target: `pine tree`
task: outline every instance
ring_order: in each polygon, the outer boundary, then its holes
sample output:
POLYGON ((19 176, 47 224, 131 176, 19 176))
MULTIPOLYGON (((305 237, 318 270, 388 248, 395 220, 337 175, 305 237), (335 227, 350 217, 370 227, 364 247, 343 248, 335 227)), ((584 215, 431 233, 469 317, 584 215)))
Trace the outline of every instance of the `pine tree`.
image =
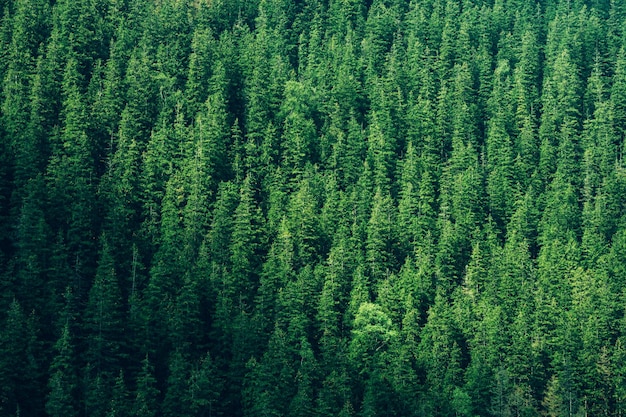
POLYGON ((119 375, 116 377, 114 386, 113 386, 111 398, 106 416, 107 417, 125 417, 130 416, 128 394, 129 394, 126 385, 123 371, 120 370, 119 375))
POLYGON ((264 263, 259 286, 255 299, 255 321, 259 327, 259 334, 262 338, 266 334, 270 333, 275 322, 278 309, 277 300, 279 295, 294 278, 296 272, 295 268, 294 237, 289 228, 284 217, 277 235, 268 253, 268 260, 264 263))
POLYGON ((189 64, 186 87, 186 96, 189 102, 189 108, 188 112, 191 116, 195 114, 201 109, 201 103, 205 102, 208 96, 207 88, 211 73, 211 66, 214 59, 216 44, 213 33, 209 27, 200 27, 194 30, 191 42, 191 53, 189 57, 189 64))
POLYGON ((171 348, 172 339, 166 326, 161 325, 170 321, 172 310, 178 290, 182 286, 186 271, 193 266, 193 259, 189 259, 185 250, 183 218, 183 211, 185 207, 185 195, 184 178, 181 172, 176 172, 168 179, 161 209, 161 219, 158 251, 154 255, 148 281, 144 293, 144 299, 142 303, 142 324, 146 346, 155 357, 154 365, 158 367, 165 366, 165 362, 160 362, 171 348))
POLYGON ((94 171, 93 150, 92 144, 87 134, 86 108, 80 90, 81 76, 78 72, 76 59, 69 59, 63 79, 63 128, 53 144, 51 160, 48 167, 48 178, 50 182, 50 194, 54 210, 51 214, 53 219, 53 228, 62 231, 70 254, 75 274, 78 278, 76 285, 79 293, 85 292, 87 287, 86 279, 94 270, 94 247, 96 227, 93 198, 96 180, 94 171))
POLYGON ((313 164, 317 161, 319 152, 316 145, 316 130, 314 122, 312 118, 313 109, 310 103, 312 94, 309 87, 301 83, 293 81, 290 81, 285 84, 285 95, 282 106, 281 111, 284 115, 283 144, 284 148, 282 153, 283 161, 283 166, 287 172, 291 172, 293 176, 297 179, 302 175, 307 163, 313 164))
POLYGON ((261 213, 254 200, 254 192, 252 180, 248 175, 242 185, 240 192, 240 201, 234 213, 234 220, 230 259, 232 268, 229 274, 226 292, 237 299, 241 310, 249 308, 251 293, 258 275, 258 257, 261 249, 260 228, 262 222, 261 213))
POLYGON ((91 131, 95 139, 100 157, 104 159, 104 155, 115 150, 114 144, 118 134, 120 121, 124 107, 125 94, 123 84, 123 72, 125 68, 124 62, 126 51, 122 50, 125 46, 123 40, 111 41, 109 52, 109 58, 106 62, 98 61, 100 70, 91 77, 89 90, 91 91, 90 104, 91 131))
POLYGON ((392 164, 395 148, 394 140, 390 136, 391 132, 384 130, 376 114, 375 114, 369 127, 368 148, 367 147, 366 162, 372 171, 373 181, 374 186, 384 192, 389 192, 392 179, 392 164))
POLYGON ((460 385, 462 376, 460 365, 460 349, 457 341, 449 308, 441 295, 437 295, 434 303, 430 310, 427 322, 423 330, 418 351, 418 364, 425 374, 425 380, 428 387, 424 397, 424 408, 427 414, 434 415, 449 415, 454 386, 460 385))
POLYGON ((99 372, 94 372, 92 366, 88 364, 82 383, 82 389, 84 393, 84 406, 85 412, 94 417, 104 417, 107 410, 107 406, 110 401, 110 388, 108 378, 99 372))
POLYGON ((297 391, 290 404, 288 415, 293 417, 300 416, 311 416, 316 414, 316 408, 314 402, 316 392, 315 391, 318 374, 318 364, 311 346, 304 337, 300 343, 300 349, 298 354, 300 357, 300 365, 296 373, 297 391))
POLYGON ((332 136, 336 138, 332 146, 332 153, 329 159, 331 167, 338 177, 338 180, 343 190, 356 182, 360 176, 363 168, 364 155, 365 151, 365 142, 363 138, 364 133, 362 128, 352 114, 347 121, 341 120, 340 109, 337 107, 331 115, 331 125, 329 129, 328 136, 332 136))
POLYGON ((89 346, 87 354, 88 361, 97 373, 112 378, 123 365, 127 352, 125 352, 125 306, 123 302, 120 286, 106 235, 101 238, 102 245, 95 279, 89 293, 89 298, 86 309, 86 322, 84 327, 89 333, 89 346))
POLYGON ((617 60, 612 81, 612 85, 610 93, 610 102, 615 116, 615 125, 619 141, 623 142, 626 131, 626 121, 623 116, 626 105, 626 50, 622 47, 617 56, 617 60))
POLYGON ((135 395, 132 407, 131 415, 139 417, 152 417, 157 415, 157 397, 160 393, 156 387, 156 381, 153 372, 153 368, 147 355, 142 362, 142 368, 137 378, 135 395))
POLYGON ((168 312, 168 337, 172 342, 172 346, 179 350, 180 355, 191 355, 195 350, 200 348, 205 342, 205 338, 203 334, 203 296, 204 284, 196 275, 191 272, 186 272, 182 285, 177 294, 167 306, 168 312))
MULTIPOLYGON (((556 163, 550 160, 558 148, 567 145, 568 141, 574 145, 572 135, 576 134, 580 112, 580 103, 578 99, 580 86, 578 75, 579 70, 573 61, 570 52, 566 49, 555 58, 553 64, 548 68, 549 72, 544 79, 544 86, 542 96, 543 108, 541 122, 539 129, 539 137, 542 144, 540 149, 539 172, 541 177, 549 181, 553 178, 556 163)), ((568 161, 574 165, 574 161, 568 161)))
POLYGON ((189 405, 192 413, 196 415, 212 417, 214 411, 217 407, 217 403, 222 389, 223 381, 218 377, 216 366, 208 352, 191 371, 191 376, 189 380, 188 396, 190 401, 189 405))
POLYGON ((380 281, 392 271, 395 267, 395 254, 393 248, 394 243, 393 238, 393 225, 395 222, 396 213, 389 195, 385 195, 382 190, 378 188, 374 197, 371 216, 367 227, 366 254, 366 258, 368 266, 368 274, 374 283, 380 281))
POLYGON ((364 57, 367 62, 368 70, 375 74, 379 74, 382 69, 384 58, 390 50, 399 25, 401 11, 399 7, 395 7, 387 2, 381 1, 375 1, 369 6, 366 21, 364 27, 365 31, 364 36, 364 57))
POLYGON ((283 91, 287 75, 288 63, 286 62, 285 39, 279 28, 286 24, 284 17, 285 10, 281 4, 271 5, 264 1, 259 6, 259 15, 256 22, 257 26, 254 39, 249 38, 244 50, 239 57, 246 59, 242 64, 244 71, 248 70, 245 87, 246 107, 246 133, 249 139, 258 145, 264 140, 263 133, 268 123, 273 121, 283 96, 283 91))
POLYGON ((560 395, 561 386, 560 386, 558 377, 553 375, 549 381, 546 390, 545 395, 542 401, 542 404, 545 410, 545 415, 551 417, 555 417, 563 415, 566 411, 565 405, 560 395))
POLYGON ((324 279, 317 309, 317 316, 316 321, 318 322, 322 347, 326 342, 332 345, 343 336, 342 327, 342 316, 345 306, 348 301, 348 297, 350 286, 349 276, 353 273, 354 268, 352 254, 352 248, 346 235, 350 232, 344 230, 339 232, 337 238, 339 239, 332 247, 326 261, 324 279))
POLYGON ((296 266, 313 264, 321 257, 322 251, 322 243, 324 239, 319 222, 319 205, 316 196, 322 194, 317 190, 315 177, 311 178, 303 178, 300 182, 298 191, 294 192, 288 206, 288 216, 287 220, 290 230, 293 230, 296 261, 296 266))
POLYGON ((470 254, 470 237, 476 232, 476 228, 483 218, 483 203, 482 198, 483 181, 476 151, 470 143, 466 145, 461 143, 460 139, 455 139, 452 154, 442 178, 440 216, 439 220, 441 233, 438 245, 439 249, 438 264, 440 279, 447 281, 451 284, 457 283, 470 254))
POLYGON ((186 416, 190 415, 190 404, 187 395, 187 388, 189 376, 189 370, 185 359, 180 351, 176 348, 170 356, 169 363, 169 374, 167 380, 167 385, 165 395, 162 404, 162 415, 167 416, 186 416))
POLYGON ((68 1, 60 1, 55 7, 53 13, 54 29, 58 31, 59 38, 63 40, 62 45, 64 52, 75 55, 77 62, 77 71, 83 75, 87 75, 91 69, 93 64, 96 59, 104 57, 105 50, 108 45, 108 39, 104 38, 103 27, 99 24, 101 18, 100 14, 96 8, 96 4, 91 2, 83 1, 72 2, 68 1))
POLYGON ((253 358, 248 364, 249 372, 246 378, 243 393, 243 399, 245 406, 245 411, 254 415, 269 415, 286 413, 289 405, 288 399, 292 398, 295 394, 294 387, 292 383, 295 373, 293 357, 293 348, 285 331, 277 327, 270 337, 268 347, 261 360, 257 363, 253 358))
POLYGON ((192 33, 189 16, 191 9, 190 4, 171 1, 164 1, 157 6, 147 20, 154 24, 147 26, 148 36, 153 39, 158 39, 159 43, 156 47, 155 61, 160 77, 161 91, 171 89, 172 91, 183 90, 184 82, 188 67, 188 59, 190 55, 190 49, 192 33))
POLYGON ((18 301, 14 299, 7 310, 0 339, 0 351, 5 359, 0 362, 0 378, 2 385, 0 392, 0 407, 3 413, 13 415, 13 413, 43 413, 43 396, 44 388, 41 384, 41 364, 40 342, 37 338, 36 318, 34 314, 26 315, 18 301))
POLYGON ((157 112, 158 93, 157 86, 154 79, 154 58, 151 54, 151 47, 146 43, 150 42, 146 39, 142 39, 141 43, 133 50, 130 56, 124 78, 123 85, 127 92, 126 97, 126 104, 125 111, 128 112, 127 124, 124 128, 129 138, 141 143, 146 143, 150 135, 151 129, 155 123, 157 112))
POLYGON ((162 113, 169 114, 156 126, 154 131, 151 135, 142 158, 141 173, 139 177, 139 182, 141 186, 142 219, 143 219, 141 228, 142 236, 150 250, 156 250, 161 237, 161 216, 162 206, 167 184, 178 165, 180 161, 178 140, 184 138, 177 138, 170 125, 169 112, 164 109, 162 113))
POLYGON ((231 215, 236 209, 238 201, 238 191, 234 182, 226 182, 220 184, 217 194, 217 196, 212 215, 213 216, 210 229, 207 235, 207 242, 211 260, 215 263, 216 267, 226 267, 230 260, 229 246, 234 224, 231 215))
POLYGON ((494 74, 494 90, 490 100, 491 118, 488 124, 486 141, 487 155, 487 192, 489 196, 489 203, 490 213, 496 223, 502 228, 512 213, 513 188, 512 155, 512 146, 509 133, 510 129, 508 121, 513 117, 508 97, 509 84, 508 75, 508 61, 500 63, 494 74))
POLYGON ((50 391, 47 397, 46 408, 46 412, 51 416, 57 417, 66 416, 78 416, 78 410, 77 398, 78 380, 77 370, 75 367, 75 355, 69 322, 63 328, 62 333, 55 345, 56 355, 50 367, 50 378, 48 384, 50 391))
POLYGON ((12 290, 19 298, 26 311, 38 310, 44 312, 46 317, 56 316, 59 306, 55 304, 60 294, 55 292, 62 290, 49 281, 46 286, 47 269, 50 259, 50 233, 45 214, 45 199, 46 187, 42 176, 38 175, 25 185, 24 195, 18 219, 15 242, 17 249, 17 257, 14 286, 12 290))
POLYGON ((15 182, 17 198, 21 197, 22 189, 29 178, 33 178, 42 168, 42 161, 47 155, 43 154, 44 148, 41 136, 35 135, 29 128, 33 111, 36 104, 31 98, 39 80, 35 76, 42 60, 37 56, 41 53, 40 45, 48 36, 50 21, 50 6, 47 2, 25 0, 15 2, 13 15, 11 19, 12 33, 10 45, 7 45, 7 60, 8 66, 3 84, 2 122, 15 159, 15 182))
POLYGON ((403 259, 408 255, 421 236, 419 225, 419 196, 420 186, 419 182, 420 174, 419 170, 420 166, 417 154, 412 142, 410 142, 407 147, 405 159, 401 162, 401 172, 398 208, 398 214, 395 233, 398 237, 400 245, 399 259, 403 259))
POLYGON ((612 379, 614 390, 615 410, 618 414, 624 411, 624 396, 625 394, 623 386, 625 376, 623 362, 625 352, 623 344, 624 341, 623 334, 616 340, 613 351, 612 361, 614 372, 612 379))
POLYGON ((594 261, 604 250, 606 239, 611 236, 615 228, 613 220, 617 214, 611 204, 607 204, 607 200, 611 199, 608 185, 613 177, 614 163, 616 159, 616 141, 617 137, 613 121, 613 113, 609 102, 606 96, 606 90, 600 67, 596 64, 588 84, 588 94, 593 96, 593 102, 594 112, 593 117, 586 120, 581 138, 584 172, 584 181, 582 218, 583 234, 582 238, 584 249, 590 262, 594 261))

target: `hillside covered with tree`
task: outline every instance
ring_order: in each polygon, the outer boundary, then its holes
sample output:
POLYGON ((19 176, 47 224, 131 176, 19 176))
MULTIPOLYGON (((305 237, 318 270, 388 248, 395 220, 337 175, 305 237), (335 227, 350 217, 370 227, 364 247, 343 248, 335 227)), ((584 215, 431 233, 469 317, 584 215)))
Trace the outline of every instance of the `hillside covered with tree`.
POLYGON ((74 417, 451 416, 626 416, 626 2, 613 0, 0 0, 0 416, 74 417))

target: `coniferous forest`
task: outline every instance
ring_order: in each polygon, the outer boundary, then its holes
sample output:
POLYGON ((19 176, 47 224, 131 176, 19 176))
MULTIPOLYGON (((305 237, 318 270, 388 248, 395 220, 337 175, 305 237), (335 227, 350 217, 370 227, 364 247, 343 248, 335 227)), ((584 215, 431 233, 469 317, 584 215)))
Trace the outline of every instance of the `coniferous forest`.
POLYGON ((473 416, 626 416, 626 1, 609 0, 0 0, 0 415, 66 417, 473 416))

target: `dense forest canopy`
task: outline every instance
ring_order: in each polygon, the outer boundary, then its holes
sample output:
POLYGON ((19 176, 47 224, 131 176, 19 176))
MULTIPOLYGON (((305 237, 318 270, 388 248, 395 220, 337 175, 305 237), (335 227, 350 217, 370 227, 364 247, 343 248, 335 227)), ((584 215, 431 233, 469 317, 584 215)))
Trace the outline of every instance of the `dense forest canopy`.
POLYGON ((65 417, 310 416, 621 416, 626 414, 626 219, 626 2, 615 0, 0 0, 0 415, 65 417))

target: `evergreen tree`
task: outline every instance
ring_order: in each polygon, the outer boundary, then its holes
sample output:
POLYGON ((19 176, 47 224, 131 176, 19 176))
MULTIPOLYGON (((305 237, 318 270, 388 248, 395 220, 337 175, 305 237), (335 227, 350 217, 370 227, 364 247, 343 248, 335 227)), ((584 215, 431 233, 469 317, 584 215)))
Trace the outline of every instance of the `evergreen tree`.
POLYGON ((162 415, 167 416, 185 416, 190 415, 189 404, 187 396, 188 375, 189 371, 185 359, 179 350, 175 350, 172 354, 169 361, 169 374, 167 380, 167 386, 162 405, 162 415))
POLYGON ((304 338, 300 344, 300 350, 298 354, 301 358, 300 365, 296 374, 297 391, 289 406, 288 416, 311 416, 316 414, 316 408, 314 403, 315 395, 315 389, 318 370, 318 365, 311 346, 304 338))
POLYGON ((47 269, 50 259, 50 233, 45 214, 45 196, 46 188, 42 176, 38 175, 25 185, 25 193, 18 219, 16 234, 17 257, 14 287, 11 291, 19 298, 25 309, 32 311, 39 310, 47 317, 51 318, 56 315, 60 306, 58 297, 63 288, 56 288, 56 283, 49 282, 46 286, 47 269), (46 301, 45 305, 42 301, 46 301))
POLYGON ((366 254, 366 260, 368 264, 368 272, 374 284, 386 276, 395 268, 395 263, 393 247, 393 225, 395 222, 395 211, 390 196, 384 195, 382 190, 378 188, 374 197, 373 202, 372 213, 367 227, 366 254))
MULTIPOLYGON (((541 177, 549 180, 553 178, 556 162, 551 158, 555 158, 556 149, 572 142, 571 136, 575 134, 578 126, 580 113, 580 102, 578 98, 580 86, 578 75, 578 70, 567 48, 556 57, 545 78, 542 97, 543 107, 539 136, 541 142, 539 168, 541 177)), ((574 161, 569 161, 574 165, 574 161)))
POLYGON ((419 196, 420 188, 420 165, 416 150, 412 142, 410 142, 407 147, 405 159, 401 162, 401 187, 399 192, 398 213, 395 233, 398 237, 401 251, 399 255, 401 259, 407 256, 411 251, 411 249, 423 235, 420 223, 424 224, 429 219, 424 219, 420 222, 420 200, 419 196))
POLYGON ((192 413, 202 416, 212 416, 221 392, 223 382, 218 378, 216 366, 209 353, 201 359, 197 366, 191 372, 191 376, 189 380, 188 397, 191 400, 189 405, 192 413))
POLYGON ((2 389, 0 393, 0 405, 2 412, 10 415, 23 413, 43 413, 43 396, 44 388, 41 383, 41 372, 40 368, 43 364, 40 356, 36 330, 36 323, 34 315, 27 316, 18 301, 14 299, 8 309, 3 325, 2 337, 0 339, 0 349, 5 359, 0 364, 0 377, 2 381, 2 389))
POLYGON ((116 377, 114 386, 113 386, 111 398, 106 416, 109 417, 125 417, 130 415, 128 407, 129 403, 128 398, 128 391, 126 385, 123 371, 120 371, 119 375, 116 377))
POLYGON ((510 128, 508 124, 512 116, 511 106, 508 97, 508 65, 506 61, 501 63, 494 73, 494 90, 491 97, 492 116, 488 124, 488 129, 486 141, 487 155, 487 192, 489 196, 490 213, 496 223, 502 227, 507 221, 512 212, 513 188, 512 184, 513 176, 512 168, 513 160, 511 140, 509 134, 510 128))
POLYGON ((126 334, 124 330, 125 308, 122 298, 121 290, 107 239, 104 235, 101 239, 102 247, 95 279, 89 293, 89 298, 86 309, 86 319, 85 328, 89 333, 89 346, 87 354, 87 358, 94 370, 100 375, 106 375, 112 378, 123 365, 126 354, 124 341, 126 334))
POLYGON ((29 129, 31 115, 35 108, 36 101, 31 98, 31 91, 38 87, 37 83, 42 81, 34 77, 42 61, 37 57, 41 53, 40 46, 49 35, 50 15, 50 7, 48 3, 37 1, 19 1, 14 4, 13 15, 11 19, 11 38, 10 43, 7 47, 7 67, 2 90, 3 127, 6 132, 6 138, 14 156, 15 182, 18 199, 23 192, 21 189, 29 178, 33 178, 42 168, 42 160, 47 156, 43 152, 42 138, 29 129))
POLYGON ((258 276, 258 258, 260 250, 260 227, 262 223, 261 213, 254 200, 254 194, 252 180, 249 175, 244 181, 240 191, 240 199, 234 214, 234 218, 230 260, 233 268, 229 273, 227 292, 239 300, 240 309, 246 309, 249 302, 252 289, 258 276))
POLYGON ((50 372, 50 378, 48 384, 50 391, 47 397, 46 408, 46 412, 52 416, 74 416, 78 415, 77 393, 78 385, 78 379, 77 370, 75 367, 75 355, 69 322, 63 328, 62 333, 55 345, 56 355, 51 365, 50 372))
POLYGON ((610 100, 615 116, 615 126, 621 142, 623 142, 626 126, 626 122, 622 116, 626 107, 626 51, 622 47, 617 56, 617 60, 614 74, 612 78, 612 83, 610 100))
POLYGON ((142 368, 137 378, 135 396, 132 406, 131 415, 139 417, 151 417, 157 415, 157 397, 160 393, 156 387, 156 381, 153 372, 153 368, 147 355, 142 362, 142 368))
POLYGON ((460 348, 455 336, 455 330, 448 309, 442 296, 437 295, 435 302, 429 311, 428 320, 423 330, 418 351, 418 363, 425 375, 427 391, 424 397, 424 412, 428 415, 452 415, 451 405, 454 387, 461 384, 462 373, 460 361, 460 348))
POLYGON ((621 415, 626 410, 623 289, 626 284, 626 171, 623 157, 626 127, 626 56, 623 39, 626 8, 620 1, 346 0, 199 0, 192 2, 173 0, 0 0, 0 389, 0 415, 198 416, 456 416, 621 415))
POLYGON ((94 194, 96 182, 91 141, 87 134, 87 115, 80 89, 81 76, 78 72, 76 59, 69 59, 63 79, 63 128, 53 144, 52 157, 48 167, 48 174, 53 210, 51 214, 53 219, 53 228, 62 232, 72 260, 67 260, 73 264, 74 273, 77 277, 76 287, 79 293, 84 293, 88 287, 87 278, 94 270, 94 248, 96 225, 94 214, 94 194))
POLYGON ((194 31, 191 43, 191 53, 189 57, 189 65, 185 95, 189 101, 189 114, 194 115, 200 110, 201 103, 205 102, 208 96, 207 88, 211 73, 211 65, 214 59, 216 44, 213 33, 210 28, 199 27, 194 31))
POLYGON ((312 116, 313 110, 310 103, 312 95, 309 88, 301 83, 290 81, 285 84, 285 97, 283 101, 281 112, 284 114, 283 154, 283 165, 287 172, 292 172, 297 179, 303 172, 307 163, 315 163, 318 158, 318 147, 315 140, 316 136, 316 129, 312 116))
POLYGON ((83 378, 82 386, 84 393, 84 404, 85 412, 93 416, 104 416, 106 411, 110 393, 107 378, 101 373, 97 373, 93 372, 91 365, 88 363, 86 373, 91 374, 95 373, 95 375, 85 375, 83 378))

